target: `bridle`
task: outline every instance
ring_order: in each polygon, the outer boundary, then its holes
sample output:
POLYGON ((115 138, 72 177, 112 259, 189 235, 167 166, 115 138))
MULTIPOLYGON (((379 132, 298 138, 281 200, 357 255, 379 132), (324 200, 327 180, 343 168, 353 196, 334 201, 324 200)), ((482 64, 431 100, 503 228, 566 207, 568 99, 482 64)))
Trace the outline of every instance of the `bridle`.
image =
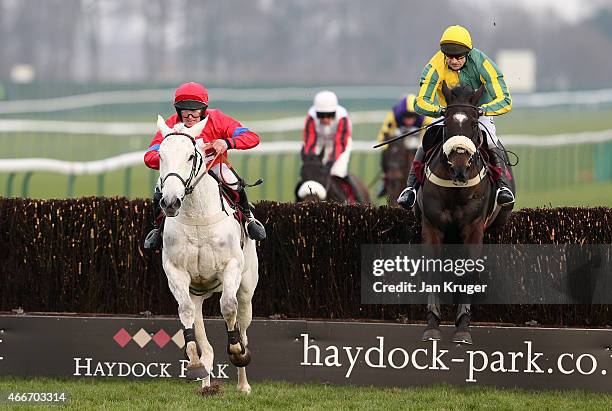
MULTIPOLYGON (((473 132, 478 136, 479 143, 476 148, 476 151, 468 157, 468 161, 467 168, 471 167, 473 160, 475 156, 480 156, 480 149, 483 144, 484 140, 480 132, 479 125, 480 121, 477 121, 473 128, 473 132)), ((447 104, 446 108, 460 107, 464 107, 471 108, 478 111, 478 107, 472 104, 468 103, 455 103, 451 104, 447 104)), ((444 132, 442 138, 443 145, 447 141, 446 134, 446 122, 444 126, 444 132)), ((452 165, 447 155, 443 151, 443 154, 446 158, 448 164, 452 165)), ((445 120, 448 118, 445 116, 445 120)))
POLYGON ((206 168, 205 172, 196 179, 194 180, 199 173, 204 163, 204 160, 201 153, 196 147, 196 143, 195 138, 188 134, 179 132, 173 132, 166 135, 164 138, 174 135, 186 136, 192 143, 194 147, 194 152, 192 161, 191 171, 189 177, 185 180, 179 173, 171 172, 161 178, 160 187, 162 190, 166 181, 169 177, 175 177, 179 179, 183 185, 185 190, 185 195, 191 194, 194 190, 196 186, 201 180, 202 177, 209 172, 216 159, 221 154, 217 153, 213 159, 206 168))

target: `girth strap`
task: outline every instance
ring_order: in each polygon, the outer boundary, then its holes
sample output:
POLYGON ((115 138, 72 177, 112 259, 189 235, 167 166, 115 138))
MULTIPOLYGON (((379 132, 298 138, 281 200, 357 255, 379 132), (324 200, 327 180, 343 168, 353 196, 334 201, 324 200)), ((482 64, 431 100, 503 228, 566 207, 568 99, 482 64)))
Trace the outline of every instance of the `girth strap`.
POLYGON ((465 183, 456 183, 451 180, 443 179, 434 174, 428 166, 425 169, 425 174, 427 179, 433 183, 439 186, 449 188, 463 188, 472 187, 478 185, 485 177, 487 173, 486 167, 482 167, 478 175, 470 179, 465 183))

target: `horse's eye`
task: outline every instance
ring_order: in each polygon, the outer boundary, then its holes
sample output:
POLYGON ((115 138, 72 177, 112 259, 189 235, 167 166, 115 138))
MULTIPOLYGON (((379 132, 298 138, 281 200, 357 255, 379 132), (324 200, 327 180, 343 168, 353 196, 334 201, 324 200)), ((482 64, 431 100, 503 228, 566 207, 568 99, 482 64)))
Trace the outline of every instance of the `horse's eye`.
POLYGON ((188 161, 193 161, 194 157, 194 154, 192 154, 188 159, 188 161))

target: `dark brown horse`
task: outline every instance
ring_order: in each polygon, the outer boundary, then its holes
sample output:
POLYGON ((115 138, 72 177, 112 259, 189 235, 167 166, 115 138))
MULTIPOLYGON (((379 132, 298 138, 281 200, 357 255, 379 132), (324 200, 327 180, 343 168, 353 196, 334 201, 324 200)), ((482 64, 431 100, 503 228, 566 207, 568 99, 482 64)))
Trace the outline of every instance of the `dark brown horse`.
MULTIPOLYGON (((431 153, 426 159, 424 186, 418 191, 415 213, 422 223, 422 243, 430 245, 453 244, 470 244, 466 248, 471 255, 466 257, 480 257, 485 229, 491 230, 501 228, 506 222, 513 207, 498 207, 495 202, 495 187, 488 174, 486 137, 481 132, 478 121, 479 113, 477 105, 485 88, 481 86, 476 92, 469 86, 458 86, 450 90, 444 81, 442 88, 447 104, 445 115, 444 127, 430 128, 424 139, 424 148, 431 153)), ((453 338, 454 342, 472 344, 472 339, 469 331, 470 315, 470 302, 463 300, 458 309, 456 320, 457 329, 453 338)), ((439 339, 441 335, 439 330, 440 316, 438 295, 430 295, 427 314, 428 325, 423 336, 424 340, 439 339)), ((514 180, 510 179, 510 189, 515 193, 514 180)))
POLYGON ((300 174, 300 180, 295 188, 296 202, 325 200, 330 201, 354 203, 369 203, 370 199, 367 187, 359 178, 353 175, 349 175, 348 180, 330 175, 330 168, 323 163, 324 154, 324 150, 319 154, 306 154, 302 153, 302 166, 300 174))
MULTIPOLYGON (((381 159, 381 163, 384 175, 384 192, 389 206, 397 206, 397 198, 405 187, 409 172, 415 155, 419 139, 417 135, 396 144, 389 144, 382 154, 381 159), (411 147, 412 142, 416 142, 415 147, 411 147)), ((400 134, 404 131, 400 130, 400 134)))

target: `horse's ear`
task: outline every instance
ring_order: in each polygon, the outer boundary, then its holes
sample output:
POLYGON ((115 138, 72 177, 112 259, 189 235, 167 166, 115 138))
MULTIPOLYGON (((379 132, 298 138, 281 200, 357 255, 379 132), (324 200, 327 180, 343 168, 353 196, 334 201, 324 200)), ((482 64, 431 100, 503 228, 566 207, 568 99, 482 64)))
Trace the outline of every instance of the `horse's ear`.
POLYGON ((471 104, 476 106, 477 104, 480 100, 484 92, 485 88, 484 84, 480 86, 472 96, 470 99, 470 102, 471 104))
POLYGON ((325 147, 324 145, 319 155, 318 156, 321 161, 323 161, 325 154, 325 147))
POLYGON ((157 127, 158 129, 161 133, 164 138, 174 130, 168 126, 161 115, 158 115, 157 123, 157 127))
POLYGON ((451 99, 451 90, 449 89, 445 80, 443 80, 442 85, 442 92, 447 104, 448 104, 451 99))
POLYGON ((188 134, 195 139, 196 138, 200 135, 206 124, 206 118, 200 121, 191 127, 185 129, 184 132, 188 134))

